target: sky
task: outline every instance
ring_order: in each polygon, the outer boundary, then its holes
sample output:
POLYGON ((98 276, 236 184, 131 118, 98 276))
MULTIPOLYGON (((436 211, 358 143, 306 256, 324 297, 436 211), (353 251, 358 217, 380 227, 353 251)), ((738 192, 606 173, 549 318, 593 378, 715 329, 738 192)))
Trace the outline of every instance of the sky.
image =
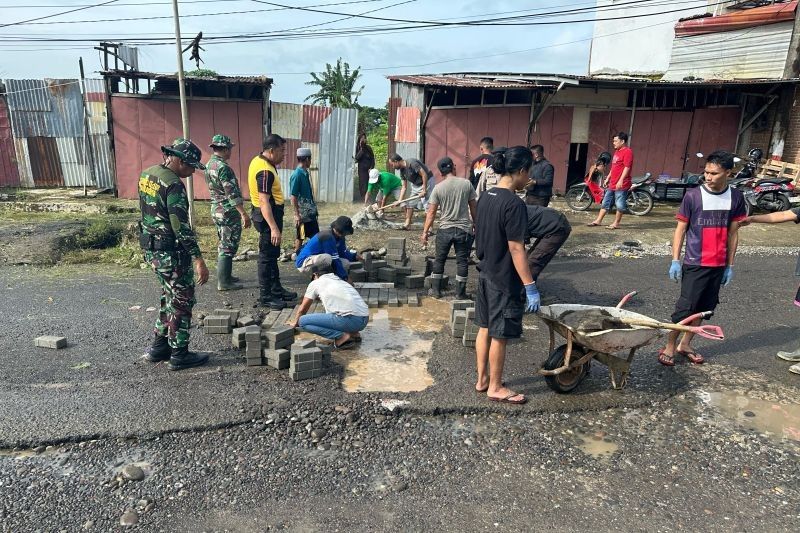
MULTIPOLYGON (((300 103, 315 90, 306 84, 312 71, 320 71, 340 57, 353 68, 362 67, 361 84, 365 85, 359 104, 383 107, 389 97, 388 75, 471 71, 568 73, 586 74, 593 22, 545 25, 452 27, 389 33, 385 30, 398 22, 357 18, 336 15, 281 8, 253 0, 186 0, 180 2, 181 32, 186 43, 200 31, 207 37, 290 30, 278 40, 227 43, 203 42, 203 66, 223 75, 265 75, 274 79, 271 100, 300 103), (357 36, 319 36, 314 32, 365 26, 375 29, 357 36), (228 14, 222 12, 259 10, 259 12, 228 14)), ((0 78, 77 78, 79 57, 83 56, 88 77, 99 77, 99 54, 90 42, 32 42, 31 39, 83 39, 119 41, 158 37, 172 40, 171 44, 140 46, 139 70, 158 72, 175 72, 177 68, 171 0, 117 0, 106 5, 39 20, 39 24, 11 24, 109 0, 12 0, 0 0, 0 78), (103 19, 166 17, 152 20, 107 21, 103 19)), ((496 1, 410 0, 277 0, 276 4, 350 14, 358 14, 395 20, 448 21, 474 20, 489 23, 498 17, 593 6, 596 0, 502 0, 496 1)), ((188 53, 184 55, 185 69, 195 68, 188 61, 188 53)), ((591 13, 576 18, 593 19, 591 13)))

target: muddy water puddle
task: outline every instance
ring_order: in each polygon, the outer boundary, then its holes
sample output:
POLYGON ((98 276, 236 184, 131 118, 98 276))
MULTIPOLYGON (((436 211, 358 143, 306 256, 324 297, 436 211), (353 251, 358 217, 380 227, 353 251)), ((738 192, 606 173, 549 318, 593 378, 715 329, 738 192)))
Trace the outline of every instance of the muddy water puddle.
POLYGON ((704 405, 712 408, 715 416, 720 417, 733 421, 739 427, 757 432, 777 441, 787 441, 800 442, 800 404, 782 404, 750 397, 742 393, 733 391, 717 392, 703 392, 699 392, 699 398, 704 405))
POLYGON ((355 350, 335 351, 332 358, 346 369, 342 385, 347 392, 414 392, 423 390, 433 384, 434 380, 427 370, 427 364, 434 338, 448 320, 449 314, 449 303, 426 297, 421 307, 391 307, 371 310, 371 319, 362 334, 363 342, 355 350))

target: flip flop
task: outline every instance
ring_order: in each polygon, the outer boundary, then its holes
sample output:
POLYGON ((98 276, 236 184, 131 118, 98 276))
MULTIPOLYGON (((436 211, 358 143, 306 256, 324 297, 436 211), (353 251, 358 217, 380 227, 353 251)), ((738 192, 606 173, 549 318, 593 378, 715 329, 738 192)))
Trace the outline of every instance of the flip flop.
POLYGON ((493 402, 513 404, 516 405, 524 404, 528 401, 522 394, 514 392, 510 394, 503 398, 489 397, 489 400, 493 402), (522 396, 522 400, 512 400, 510 399, 518 396, 522 396))
POLYGON ((675 366, 674 355, 669 355, 665 353, 665 349, 661 349, 658 353, 658 362, 663 365, 670 367, 675 366))
POLYGON ((686 358, 693 364, 704 364, 704 357, 700 354, 693 350, 685 351, 681 350, 677 350, 676 354, 680 355, 686 358))
MULTIPOLYGON (((488 385, 486 388, 479 390, 480 389, 475 389, 476 393, 484 393, 488 392, 488 385)), ((503 382, 502 381, 501 386, 505 387, 507 383, 503 382)))
POLYGON ((586 224, 587 227, 596 227, 600 226, 600 224, 595 222, 591 222, 586 224))
POLYGON ((339 350, 347 350, 351 349, 355 347, 356 343, 353 339, 349 339, 340 345, 337 345, 334 341, 334 347, 339 350))
POLYGON ((609 225, 607 228, 607 229, 614 230, 618 229, 618 226, 609 225))

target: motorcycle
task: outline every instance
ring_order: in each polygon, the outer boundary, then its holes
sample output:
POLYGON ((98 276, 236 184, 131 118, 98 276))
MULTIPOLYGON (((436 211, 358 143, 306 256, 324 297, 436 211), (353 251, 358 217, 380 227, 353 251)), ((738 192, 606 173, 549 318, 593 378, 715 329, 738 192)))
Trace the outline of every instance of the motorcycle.
MULTIPOLYGON (((591 174, 585 178, 583 183, 575 185, 569 188, 565 195, 565 201, 570 208, 577 211, 585 211, 594 203, 601 204, 606 189, 594 180, 591 174)), ((649 171, 644 176, 632 178, 632 184, 626 199, 627 208, 630 213, 637 216, 643 216, 648 214, 653 210, 654 200, 648 188, 655 180, 649 171)))

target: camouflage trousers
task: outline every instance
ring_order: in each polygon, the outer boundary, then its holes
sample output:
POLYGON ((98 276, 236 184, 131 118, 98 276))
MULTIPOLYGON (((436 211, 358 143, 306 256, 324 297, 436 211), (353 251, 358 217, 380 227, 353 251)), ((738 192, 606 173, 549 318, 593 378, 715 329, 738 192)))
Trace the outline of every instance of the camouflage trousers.
POLYGON ((183 252, 163 251, 144 251, 144 260, 152 267, 159 281, 162 290, 160 300, 159 316, 156 321, 154 331, 156 335, 167 337, 169 346, 173 348, 188 347, 192 314, 192 309, 195 303, 195 289, 194 274, 191 256, 183 252))
POLYGON ((219 239, 218 252, 218 257, 234 257, 238 250, 241 237, 242 229, 241 217, 238 211, 234 210, 220 213, 212 211, 212 218, 215 224, 219 239))

